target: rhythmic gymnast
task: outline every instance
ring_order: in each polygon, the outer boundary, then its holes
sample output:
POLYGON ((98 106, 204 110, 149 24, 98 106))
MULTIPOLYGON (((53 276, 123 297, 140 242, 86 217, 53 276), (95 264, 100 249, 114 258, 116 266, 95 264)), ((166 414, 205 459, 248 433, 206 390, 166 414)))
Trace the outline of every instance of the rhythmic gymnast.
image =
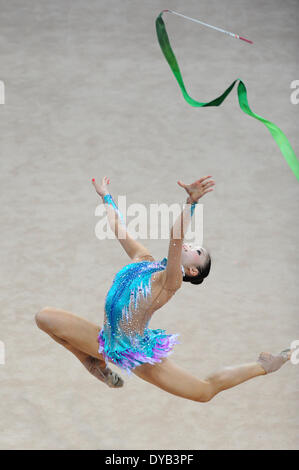
POLYGON ((182 243, 197 202, 207 193, 213 191, 215 183, 210 176, 206 176, 189 185, 177 182, 188 194, 184 208, 171 229, 168 256, 161 261, 156 261, 146 248, 130 236, 123 221, 122 216, 108 190, 110 180, 105 176, 99 185, 93 180, 94 187, 105 205, 109 224, 131 261, 116 274, 105 301, 104 324, 102 328, 67 311, 46 306, 36 314, 36 324, 57 342, 73 353, 91 374, 111 388, 123 387, 124 382, 122 378, 108 367, 109 361, 131 374, 132 372, 142 379, 174 395, 198 402, 208 402, 218 393, 253 378, 278 370, 290 358, 291 350, 285 350, 275 356, 263 351, 255 362, 222 369, 201 380, 178 366, 167 357, 177 342, 177 334, 166 334, 165 330, 147 328, 153 313, 168 302, 182 285, 183 281, 198 285, 208 276, 211 264, 210 256, 206 249, 182 243))

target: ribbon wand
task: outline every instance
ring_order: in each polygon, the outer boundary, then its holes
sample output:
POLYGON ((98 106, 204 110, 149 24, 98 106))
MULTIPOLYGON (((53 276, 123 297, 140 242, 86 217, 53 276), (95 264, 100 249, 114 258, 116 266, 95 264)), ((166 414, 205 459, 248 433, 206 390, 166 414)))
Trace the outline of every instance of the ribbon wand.
POLYGON ((242 40, 248 43, 253 44, 253 41, 250 40, 231 32, 225 30, 218 27, 213 26, 207 23, 201 21, 184 15, 179 13, 172 10, 165 9, 163 12, 167 12, 180 16, 184 18, 195 22, 213 29, 218 31, 229 35, 234 38, 242 40))

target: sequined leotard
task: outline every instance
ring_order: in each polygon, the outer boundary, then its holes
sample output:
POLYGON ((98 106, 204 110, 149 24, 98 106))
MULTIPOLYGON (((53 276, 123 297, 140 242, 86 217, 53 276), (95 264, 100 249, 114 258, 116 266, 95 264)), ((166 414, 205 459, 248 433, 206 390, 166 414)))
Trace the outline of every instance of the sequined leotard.
POLYGON ((131 263, 122 268, 116 275, 112 285, 106 296, 104 325, 99 334, 99 351, 104 357, 107 364, 109 360, 130 374, 132 369, 144 363, 152 363, 161 362, 161 358, 169 355, 172 351, 174 344, 178 344, 177 338, 179 334, 167 335, 164 329, 148 329, 149 320, 137 310, 141 298, 146 299, 151 293, 151 277, 153 273, 164 270, 167 264, 167 257, 160 261, 144 261, 136 263, 131 263))

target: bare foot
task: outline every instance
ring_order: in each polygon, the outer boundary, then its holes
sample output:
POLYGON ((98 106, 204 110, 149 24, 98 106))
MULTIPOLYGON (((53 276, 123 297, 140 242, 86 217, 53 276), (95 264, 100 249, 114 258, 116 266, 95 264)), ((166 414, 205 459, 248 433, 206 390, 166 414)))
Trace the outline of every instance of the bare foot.
POLYGON ((89 356, 83 363, 87 370, 98 379, 103 382, 107 385, 112 388, 119 388, 123 386, 124 382, 122 378, 116 373, 106 366, 103 367, 102 363, 99 359, 89 356))
POLYGON ((291 356, 291 351, 290 349, 286 349, 276 355, 272 355, 271 353, 266 352, 262 352, 259 357, 257 361, 261 366, 265 372, 265 374, 271 373, 276 371, 281 368, 281 366, 289 360, 291 356))

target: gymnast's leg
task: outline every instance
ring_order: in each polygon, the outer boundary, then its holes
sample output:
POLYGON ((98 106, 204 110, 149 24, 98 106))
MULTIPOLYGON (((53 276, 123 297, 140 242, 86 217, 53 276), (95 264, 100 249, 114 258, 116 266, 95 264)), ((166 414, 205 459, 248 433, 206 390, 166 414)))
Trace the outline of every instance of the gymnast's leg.
POLYGON ((164 358, 161 363, 153 364, 143 364, 135 368, 133 371, 137 376, 170 393, 180 397, 199 402, 208 402, 217 394, 222 391, 236 386, 243 382, 258 376, 264 375, 268 372, 274 372, 270 368, 277 370, 285 362, 289 359, 289 355, 282 355, 273 356, 267 353, 263 353, 258 360, 259 361, 232 367, 227 367, 209 376, 204 380, 200 380, 188 372, 178 366, 168 358, 164 358))
POLYGON ((74 354, 87 369, 91 374, 111 387, 116 388, 121 387, 123 384, 121 377, 106 366, 104 358, 98 351, 99 345, 97 340, 100 329, 94 324, 71 313, 61 309, 57 309, 50 307, 45 307, 35 315, 35 319, 38 327, 47 333, 53 339, 74 354))

